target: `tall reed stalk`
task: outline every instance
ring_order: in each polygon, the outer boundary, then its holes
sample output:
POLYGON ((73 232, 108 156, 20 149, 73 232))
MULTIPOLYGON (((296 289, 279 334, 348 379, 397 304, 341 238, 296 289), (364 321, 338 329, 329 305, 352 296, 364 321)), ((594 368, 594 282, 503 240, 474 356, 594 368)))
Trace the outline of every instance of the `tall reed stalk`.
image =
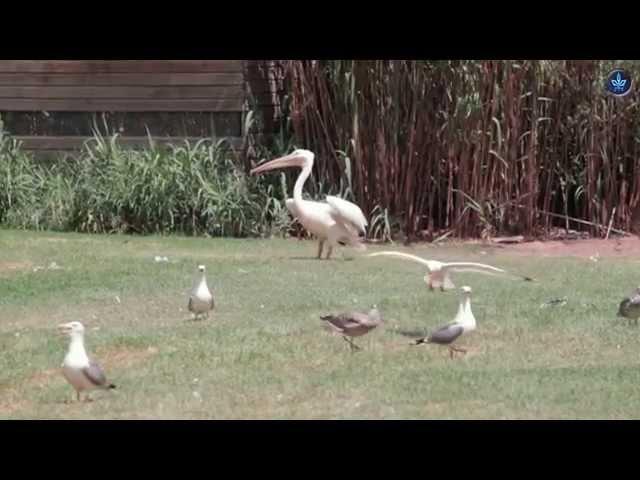
MULTIPOLYGON (((639 218, 640 198, 640 133, 639 96, 637 88, 624 98, 613 98, 603 91, 607 72, 620 63, 636 78, 640 78, 639 62, 583 61, 328 61, 306 60, 277 62, 289 101, 287 114, 292 142, 316 152, 315 182, 310 182, 309 193, 317 195, 318 185, 345 185, 348 176, 349 192, 374 223, 399 224, 407 237, 434 236, 446 230, 463 237, 503 234, 544 235, 554 226, 587 230, 595 234, 603 234, 602 225, 630 231, 639 218), (595 225, 575 223, 570 218, 585 220, 595 225)), ((374 228, 380 236, 389 228, 374 228)))

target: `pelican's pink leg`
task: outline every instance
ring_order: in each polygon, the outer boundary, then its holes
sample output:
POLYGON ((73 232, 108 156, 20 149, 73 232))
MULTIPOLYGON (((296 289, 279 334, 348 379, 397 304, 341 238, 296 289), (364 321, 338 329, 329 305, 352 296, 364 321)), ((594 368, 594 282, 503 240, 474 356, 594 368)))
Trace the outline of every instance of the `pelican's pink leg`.
POLYGON ((324 243, 324 241, 320 240, 319 243, 319 247, 317 259, 321 259, 322 252, 324 243))
POLYGON ((333 247, 331 246, 329 246, 328 251, 326 258, 326 259, 330 259, 330 257, 332 253, 333 247))

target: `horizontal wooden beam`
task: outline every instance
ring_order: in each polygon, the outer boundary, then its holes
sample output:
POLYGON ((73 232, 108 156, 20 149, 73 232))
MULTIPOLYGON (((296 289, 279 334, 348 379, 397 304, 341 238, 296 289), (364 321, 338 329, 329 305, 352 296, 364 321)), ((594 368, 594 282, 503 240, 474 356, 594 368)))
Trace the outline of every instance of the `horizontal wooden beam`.
MULTIPOLYGON (((16 136, 15 138, 21 142, 24 149, 38 151, 62 151, 78 149, 88 140, 93 137, 70 136, 58 137, 32 136, 16 136)), ((182 145, 186 139, 192 144, 203 139, 199 137, 153 137, 154 142, 158 144, 167 145, 172 144, 178 146, 182 145)), ((149 147, 149 137, 118 137, 118 144, 129 147, 149 147)), ((241 148, 243 139, 239 137, 230 137, 226 139, 234 150, 241 148)), ((214 138, 209 140, 216 143, 219 139, 214 138)))
POLYGON ((0 112, 7 111, 52 111, 105 112, 126 112, 159 111, 172 112, 176 111, 193 112, 235 112, 242 111, 244 102, 243 98, 229 99, 214 99, 210 98, 196 99, 119 99, 81 98, 61 99, 27 98, 29 99, 0 98, 0 112))
POLYGON ((167 86, 190 85, 224 86, 243 85, 245 76, 241 73, 99 73, 95 74, 79 73, 74 74, 62 73, 0 73, 0 86, 7 86, 129 86, 167 86))
POLYGON ((243 73, 243 60, 114 60, 0 60, 0 72, 9 73, 141 73, 201 73, 206 72, 229 73, 243 73))
POLYGON ((0 86, 0 104, 6 99, 33 99, 40 98, 53 100, 58 99, 139 99, 190 99, 194 98, 211 99, 243 99, 246 94, 242 85, 224 86, 203 86, 196 86, 0 86))

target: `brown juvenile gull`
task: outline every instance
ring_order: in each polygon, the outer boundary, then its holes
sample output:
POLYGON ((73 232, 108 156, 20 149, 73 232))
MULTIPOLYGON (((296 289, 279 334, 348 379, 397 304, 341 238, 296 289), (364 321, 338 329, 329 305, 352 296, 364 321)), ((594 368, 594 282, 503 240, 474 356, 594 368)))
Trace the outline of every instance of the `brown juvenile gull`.
POLYGON ((640 286, 628 297, 623 299, 619 306, 617 316, 622 317, 628 318, 630 321, 633 320, 635 325, 638 326, 638 319, 640 316, 640 286))
POLYGON ((469 286, 464 286, 460 289, 461 297, 457 313, 453 322, 442 327, 434 331, 427 337, 417 340, 412 344, 416 345, 426 343, 433 343, 448 346, 451 358, 453 358, 455 352, 459 352, 466 353, 466 349, 460 348, 453 345, 456 340, 464 334, 472 331, 476 329, 476 321, 471 309, 471 296, 472 290, 469 286))
POLYGON ((469 262, 442 262, 434 260, 427 260, 417 256, 397 251, 384 251, 367 255, 368 257, 385 256, 390 256, 412 261, 426 266, 429 271, 424 279, 431 291, 438 287, 442 291, 454 289, 455 286, 450 277, 450 272, 473 272, 491 275, 502 275, 516 279, 532 281, 532 278, 510 273, 502 269, 481 263, 469 262))
MULTIPOLYGON (((84 344, 84 335, 85 329, 82 323, 76 321, 58 325, 59 332, 70 337, 70 343, 69 348, 62 365, 62 373, 66 380, 73 386, 76 391, 78 401, 80 401, 80 395, 82 391, 97 389, 116 389, 115 385, 108 382, 101 366, 94 360, 89 358, 86 352, 84 344)), ((85 401, 91 400, 87 394, 85 401)))
POLYGON ((321 320, 328 322, 331 328, 338 333, 342 334, 344 339, 349 344, 352 351, 361 349, 348 337, 356 337, 364 335, 381 324, 383 319, 375 304, 368 314, 357 312, 341 313, 337 315, 332 315, 320 316, 321 320))
POLYGON ((214 308, 215 304, 213 296, 208 287, 205 274, 205 265, 201 265, 197 268, 201 275, 197 284, 193 288, 189 298, 188 308, 195 316, 196 321, 199 316, 203 314, 208 318, 210 311, 214 308))

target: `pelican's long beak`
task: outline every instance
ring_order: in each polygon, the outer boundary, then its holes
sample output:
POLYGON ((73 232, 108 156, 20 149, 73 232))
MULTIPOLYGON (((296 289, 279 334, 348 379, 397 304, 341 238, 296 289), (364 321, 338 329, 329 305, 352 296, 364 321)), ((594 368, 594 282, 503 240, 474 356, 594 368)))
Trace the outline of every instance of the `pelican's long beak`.
POLYGON ((256 167, 249 172, 252 174, 258 174, 267 171, 280 168, 293 167, 303 167, 304 158, 299 155, 293 153, 282 157, 275 159, 256 167))

